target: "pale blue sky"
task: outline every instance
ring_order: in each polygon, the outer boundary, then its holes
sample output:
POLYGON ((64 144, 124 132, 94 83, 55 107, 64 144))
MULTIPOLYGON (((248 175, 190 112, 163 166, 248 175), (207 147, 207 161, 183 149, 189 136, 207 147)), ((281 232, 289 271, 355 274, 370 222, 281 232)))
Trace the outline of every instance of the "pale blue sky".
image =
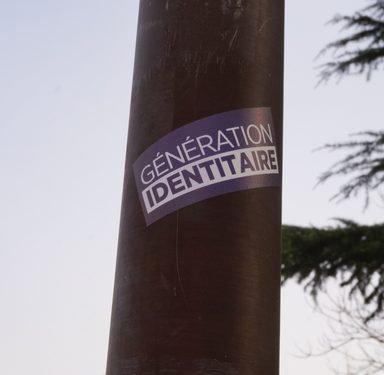
MULTIPOLYGON (((0 374, 8 375, 103 375, 105 366, 118 230, 136 28, 138 0, 84 0, 52 1, 0 0, 0 229, 0 374)), ((337 182, 314 189, 317 177, 332 161, 334 156, 312 150, 328 141, 343 140, 348 134, 364 129, 382 129, 382 100, 383 74, 376 74, 369 83, 359 76, 316 88, 315 57, 323 45, 337 36, 338 28, 324 25, 335 13, 352 11, 367 4, 362 0, 307 2, 286 0, 286 63, 285 118, 284 223, 330 225, 330 218, 343 216, 369 223, 382 221, 383 202, 375 198, 368 212, 362 213, 362 200, 335 204, 328 201, 337 186, 337 182)), ((298 345, 315 342, 323 323, 306 305, 301 289, 292 285, 283 289, 282 324, 282 375, 330 374, 323 359, 304 361, 290 356, 298 345)))

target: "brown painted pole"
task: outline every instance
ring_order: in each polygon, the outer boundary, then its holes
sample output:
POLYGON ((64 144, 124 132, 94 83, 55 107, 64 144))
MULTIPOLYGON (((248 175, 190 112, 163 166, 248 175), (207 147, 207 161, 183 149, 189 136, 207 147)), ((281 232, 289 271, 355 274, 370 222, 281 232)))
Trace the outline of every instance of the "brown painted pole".
MULTIPOLYGON (((152 145, 185 125, 214 115, 251 108, 269 108, 272 115, 280 179, 282 146, 283 46, 283 0, 141 0, 124 186, 107 370, 107 375, 172 374, 278 375, 281 211, 281 187, 279 183, 251 188, 237 185, 229 193, 202 198, 167 214, 147 225, 139 199, 140 193, 135 183, 133 163, 152 145)), ((254 180, 258 184, 261 178, 257 175, 254 180)))

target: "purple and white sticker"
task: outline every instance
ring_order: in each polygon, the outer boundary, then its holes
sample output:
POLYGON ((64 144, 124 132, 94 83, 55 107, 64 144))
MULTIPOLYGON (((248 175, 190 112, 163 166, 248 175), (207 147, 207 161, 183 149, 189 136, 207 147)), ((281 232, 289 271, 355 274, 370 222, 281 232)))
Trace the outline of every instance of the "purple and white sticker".
POLYGON ((261 107, 237 110, 214 115, 188 124, 173 131, 153 144, 139 156, 133 166, 136 183, 147 226, 168 214, 191 204, 216 196, 231 192, 261 187, 281 186, 281 178, 279 169, 275 135, 271 112, 270 108, 261 107))

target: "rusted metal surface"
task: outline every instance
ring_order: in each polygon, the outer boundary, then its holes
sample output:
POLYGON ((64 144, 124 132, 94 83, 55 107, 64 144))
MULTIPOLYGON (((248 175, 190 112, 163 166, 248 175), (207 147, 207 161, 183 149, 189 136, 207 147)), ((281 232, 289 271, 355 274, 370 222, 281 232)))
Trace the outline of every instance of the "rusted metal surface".
POLYGON ((260 188, 227 194, 202 201, 170 214, 146 227, 134 180, 132 164, 144 150, 161 137, 181 126, 207 116, 237 109, 255 107, 270 107, 273 115, 281 166, 283 55, 283 0, 141 0, 122 208, 107 370, 107 375, 163 374, 208 375, 278 375, 281 208, 281 187, 260 188))

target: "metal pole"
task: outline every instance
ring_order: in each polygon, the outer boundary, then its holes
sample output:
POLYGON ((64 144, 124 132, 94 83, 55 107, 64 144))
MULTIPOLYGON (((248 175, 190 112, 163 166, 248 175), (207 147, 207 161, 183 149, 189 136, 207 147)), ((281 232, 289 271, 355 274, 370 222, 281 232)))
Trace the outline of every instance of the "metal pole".
POLYGON ((119 240, 107 370, 107 375, 164 374, 189 374, 278 375, 280 270, 283 56, 283 0, 141 0, 119 240))

